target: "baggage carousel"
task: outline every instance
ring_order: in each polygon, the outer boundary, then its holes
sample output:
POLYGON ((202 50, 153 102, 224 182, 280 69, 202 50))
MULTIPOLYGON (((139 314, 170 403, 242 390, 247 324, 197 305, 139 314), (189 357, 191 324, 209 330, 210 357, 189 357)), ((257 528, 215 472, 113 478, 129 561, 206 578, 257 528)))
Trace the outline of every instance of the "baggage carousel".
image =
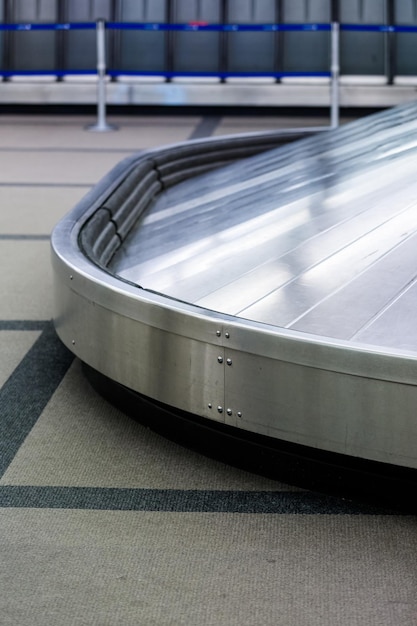
POLYGON ((88 378, 99 391, 134 417, 179 442, 232 463, 305 487, 416 510, 411 491, 417 484, 417 184, 417 105, 411 104, 382 112, 335 129, 313 133, 286 131, 199 140, 138 153, 118 164, 55 228, 52 235, 56 331, 66 346, 83 361, 88 378))

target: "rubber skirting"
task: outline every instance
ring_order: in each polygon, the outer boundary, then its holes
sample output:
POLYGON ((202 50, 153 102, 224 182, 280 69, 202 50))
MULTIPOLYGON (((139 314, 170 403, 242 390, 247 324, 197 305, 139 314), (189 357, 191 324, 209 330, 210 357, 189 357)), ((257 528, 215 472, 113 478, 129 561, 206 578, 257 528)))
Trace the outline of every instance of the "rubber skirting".
POLYGON ((110 379, 84 363, 83 370, 92 387, 111 403, 129 416, 155 432, 183 446, 222 462, 281 482, 315 491, 412 514, 417 514, 417 470, 324 451, 260 435, 186 413, 145 397, 110 379))

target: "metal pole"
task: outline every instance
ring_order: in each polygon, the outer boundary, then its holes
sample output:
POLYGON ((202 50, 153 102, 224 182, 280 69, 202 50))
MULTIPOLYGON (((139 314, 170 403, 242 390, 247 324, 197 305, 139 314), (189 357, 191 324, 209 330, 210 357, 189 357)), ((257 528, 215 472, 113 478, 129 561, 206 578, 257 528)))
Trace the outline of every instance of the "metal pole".
POLYGON ((97 74, 98 78, 97 97, 97 123, 88 127, 88 130, 98 132, 106 132, 116 130, 117 127, 107 124, 106 119, 106 61, 105 38, 105 19, 98 19, 96 26, 97 58, 97 74))
POLYGON ((331 128, 337 128, 339 125, 339 75, 340 71, 339 56, 339 35, 340 31, 338 22, 332 22, 331 29, 331 128))

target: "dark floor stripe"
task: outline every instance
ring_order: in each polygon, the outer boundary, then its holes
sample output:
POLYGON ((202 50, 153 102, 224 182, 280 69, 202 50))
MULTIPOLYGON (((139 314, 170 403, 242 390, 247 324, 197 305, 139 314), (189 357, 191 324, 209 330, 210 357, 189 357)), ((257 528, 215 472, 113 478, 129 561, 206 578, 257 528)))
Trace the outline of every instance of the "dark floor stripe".
POLYGON ((0 320, 0 331, 39 331, 43 331, 46 326, 50 324, 50 320, 0 320))
POLYGON ((47 241, 50 239, 50 235, 46 234, 0 234, 0 240, 5 241, 9 240, 16 241, 47 241))
POLYGON ((266 492, 185 490, 137 489, 62 487, 0 486, 0 507, 8 507, 129 511, 211 513, 283 514, 375 515, 399 514, 400 513, 371 506, 356 504, 343 500, 310 492, 266 492))
POLYGON ((44 327, 43 332, 0 390, 0 477, 4 473, 28 434, 40 416, 43 410, 71 364, 73 356, 59 340, 50 322, 44 327))
POLYGON ((198 139, 211 136, 219 124, 221 119, 221 116, 205 116, 195 128, 189 137, 188 140, 198 139))

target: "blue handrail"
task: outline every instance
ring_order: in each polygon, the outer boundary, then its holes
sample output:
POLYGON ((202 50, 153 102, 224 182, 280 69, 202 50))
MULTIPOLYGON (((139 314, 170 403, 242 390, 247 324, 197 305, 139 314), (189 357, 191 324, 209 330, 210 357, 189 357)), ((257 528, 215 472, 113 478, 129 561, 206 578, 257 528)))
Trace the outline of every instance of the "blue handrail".
POLYGON ((123 76, 133 76, 137 75, 144 76, 154 76, 168 78, 185 77, 212 78, 241 78, 256 77, 275 78, 300 77, 323 77, 327 78, 331 77, 331 72, 327 71, 305 72, 289 71, 276 72, 258 71, 203 71, 150 71, 142 70, 138 71, 130 70, 107 70, 106 74, 112 77, 123 76))
POLYGON ((183 23, 153 23, 131 22, 106 22, 106 28, 110 29, 131 30, 162 31, 192 31, 237 32, 241 31, 260 32, 293 31, 330 31, 331 25, 327 23, 295 24, 281 24, 277 23, 271 24, 214 24, 197 22, 183 23))
MULTIPOLYGON (((331 25, 327 23, 289 24, 214 24, 198 22, 182 23, 111 22, 105 22, 105 29, 118 30, 167 31, 182 31, 189 32, 200 31, 223 32, 262 32, 295 31, 313 32, 322 31, 330 31, 331 25)), ((121 75, 162 77, 168 79, 178 77, 212 77, 223 79, 238 77, 268 77, 277 79, 287 77, 330 77, 331 73, 327 71, 309 72, 272 72, 227 72, 223 71, 205 72, 190 71, 180 72, 156 71, 128 71, 106 70, 106 74, 112 77, 116 77, 121 75)), ((72 23, 49 23, 21 24, 0 23, 0 31, 17 31, 22 32, 47 30, 51 31, 90 30, 96 29, 97 22, 76 22, 72 23)), ((39 76, 50 75, 58 77, 63 77, 69 75, 92 75, 97 73, 97 69, 87 70, 0 70, 0 76, 7 78, 15 76, 39 76)))
POLYGON ((74 23, 0 23, 0 31, 29 31, 52 30, 50 31, 59 30, 92 30, 96 29, 96 22, 78 22, 74 23))
POLYGON ((345 31, 371 32, 392 33, 417 32, 417 26, 407 25, 385 25, 363 24, 340 24, 340 30, 345 31))
MULTIPOLYGON (((330 31, 331 25, 327 23, 295 24, 214 24, 197 22, 183 23, 155 23, 133 22, 105 22, 106 29, 121 30, 169 31, 216 31, 220 32, 257 31, 265 32, 286 31, 330 31)), ((0 23, 0 31, 28 31, 51 30, 92 30, 96 28, 96 22, 76 22, 72 23, 0 23)))
MULTIPOLYGON (((333 26, 329 23, 321 23, 285 24, 281 23, 265 24, 213 24, 202 22, 178 23, 120 22, 104 22, 105 28, 111 30, 132 30, 157 32, 176 31, 194 32, 198 31, 221 32, 267 32, 290 31, 307 32, 330 31, 333 26)), ((213 71, 209 72, 191 71, 177 72, 140 70, 136 71, 110 70, 106 69, 106 74, 111 77, 116 77, 121 75, 132 76, 154 76, 168 79, 178 77, 213 77, 221 79, 247 77, 268 77, 277 79, 289 77, 323 77, 327 78, 332 76, 331 71, 299 72, 290 71, 270 72, 259 72, 255 71, 241 72, 213 71)), ((97 29, 97 22, 73 22, 69 23, 0 23, 0 31, 46 31, 93 30, 97 29)), ((339 28, 343 31, 393 33, 417 32, 417 26, 405 25, 347 24, 340 24, 339 28)), ((15 76, 35 76, 50 75, 58 77, 63 77, 69 75, 95 75, 98 69, 76 70, 0 70, 0 76, 7 78, 15 76)))
POLYGON ((108 131, 111 127, 106 123, 105 114, 106 105, 105 86, 105 77, 115 77, 124 75, 139 76, 158 76, 167 79, 178 77, 194 77, 198 78, 213 77, 219 79, 257 77, 268 77, 276 79, 287 77, 324 77, 330 79, 331 89, 331 127, 338 127, 338 103, 337 82, 339 70, 338 53, 338 25, 333 23, 285 24, 213 24, 198 22, 192 22, 185 24, 129 22, 107 22, 101 19, 96 22, 17 24, 4 23, 0 24, 0 31, 37 31, 48 30, 52 31, 85 30, 91 30, 96 29, 97 37, 97 66, 96 71, 84 70, 22 70, 0 70, 0 76, 7 78, 15 76, 40 76, 51 75, 57 77, 63 77, 69 75, 96 74, 98 78, 97 115, 97 123, 93 128, 98 131, 108 131), (110 70, 106 67, 105 52, 105 29, 122 30, 141 30, 150 32, 165 31, 185 31, 192 32, 199 31, 226 32, 226 33, 243 31, 250 32, 265 32, 290 31, 309 32, 326 31, 331 33, 331 66, 330 71, 282 71, 277 72, 253 71, 234 72, 230 71, 212 71, 208 72, 194 71, 134 71, 110 70))
MULTIPOLYGON (((198 22, 182 23, 115 22, 105 22, 106 29, 115 30, 171 31, 201 31, 224 32, 266 32, 289 31, 328 31, 332 28, 330 23, 320 23, 286 24, 282 23, 262 24, 214 24, 198 22)), ((55 30, 59 31, 78 30, 94 30, 97 22, 74 22, 72 23, 0 23, 0 31, 26 31, 55 30)), ((347 24, 342 23, 339 28, 344 31, 357 31, 389 33, 417 32, 417 26, 407 25, 347 24)))
POLYGON ((58 78, 62 78, 66 76, 73 75, 93 75, 97 76, 97 68, 92 69, 72 70, 58 70, 54 69, 48 70, 4 70, 0 69, 0 76, 5 78, 9 78, 17 76, 53 76, 58 78))
MULTIPOLYGON (((322 77, 327 78, 331 77, 331 72, 325 71, 310 72, 284 71, 280 72, 254 71, 229 72, 215 71, 175 71, 119 70, 111 70, 107 69, 105 74, 111 77, 126 76, 147 76, 160 77, 169 79, 178 77, 181 78, 217 78, 221 79, 234 78, 248 78, 252 77, 267 78, 277 78, 302 77, 322 77)), ((7 78, 15 76, 50 76, 63 77, 73 75, 97 75, 97 69, 75 70, 58 70, 54 69, 48 70, 0 70, 0 76, 7 78)))

